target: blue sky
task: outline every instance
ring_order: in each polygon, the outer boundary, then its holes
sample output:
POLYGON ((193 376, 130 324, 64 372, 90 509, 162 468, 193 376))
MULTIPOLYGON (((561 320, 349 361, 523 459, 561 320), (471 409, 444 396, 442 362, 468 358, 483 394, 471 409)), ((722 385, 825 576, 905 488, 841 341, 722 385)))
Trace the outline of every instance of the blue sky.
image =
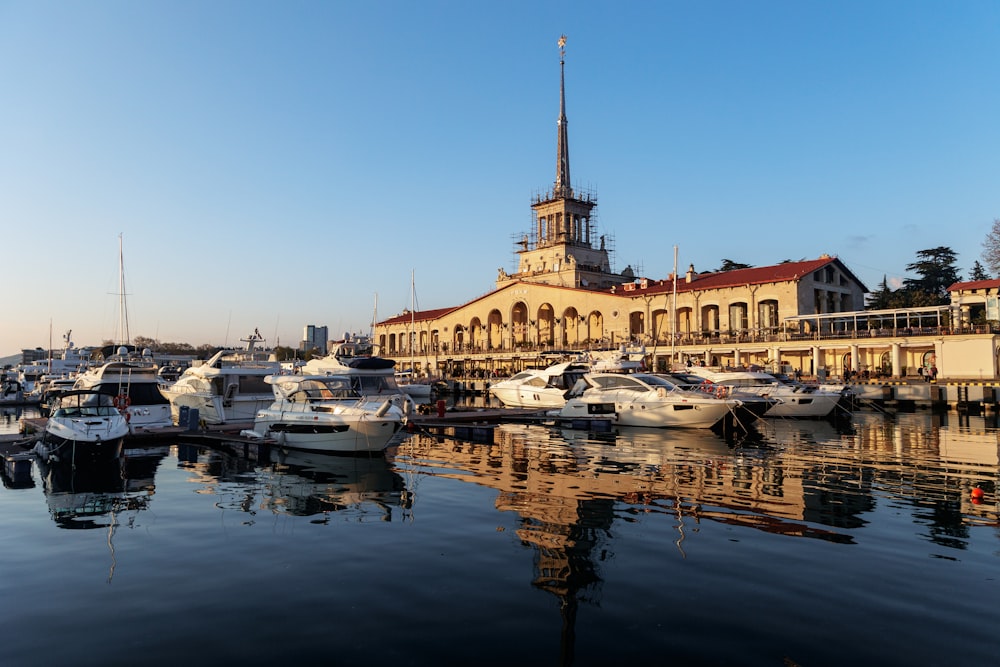
POLYGON ((724 258, 756 265, 836 254, 873 290, 883 278, 901 280, 920 249, 950 246, 966 278, 1000 209, 999 85, 1000 2, 741 2, 433 1, 309 2, 61 2, 0 0, 0 230, 6 276, 0 356, 40 345, 70 328, 78 346, 114 338, 118 298, 118 235, 123 234, 131 334, 173 342, 225 344, 258 327, 271 343, 296 345, 305 324, 329 325, 333 337, 344 331, 367 332, 377 296, 380 318, 409 307, 412 271, 419 309, 458 305, 492 290, 498 267, 514 270, 513 240, 531 227, 530 198, 554 182, 558 96, 558 36, 567 34, 566 96, 573 182, 597 192, 599 231, 613 238, 614 266, 656 278, 670 273, 677 244, 681 268, 715 269, 724 258))

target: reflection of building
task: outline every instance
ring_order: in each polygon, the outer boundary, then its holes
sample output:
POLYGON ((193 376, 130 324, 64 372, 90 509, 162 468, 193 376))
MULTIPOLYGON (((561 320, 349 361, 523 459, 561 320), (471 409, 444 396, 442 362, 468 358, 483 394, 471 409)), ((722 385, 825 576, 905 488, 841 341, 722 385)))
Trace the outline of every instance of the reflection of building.
MULTIPOLYGON (((641 345, 651 368, 663 368, 671 361, 694 357, 711 365, 780 363, 810 375, 842 375, 848 370, 896 376, 911 374, 933 353, 942 377, 996 377, 998 342, 990 335, 979 335, 973 343, 953 336, 939 341, 933 337, 950 328, 948 308, 883 312, 871 321, 864 311, 866 287, 838 258, 825 254, 813 259, 728 271, 697 272, 692 264, 683 274, 654 279, 635 275, 630 266, 618 273, 613 268, 609 236, 599 234, 596 223, 597 196, 571 185, 563 62, 561 58, 556 176, 552 189, 532 199, 532 229, 518 237, 516 272, 498 271, 495 290, 458 306, 390 317, 376 324, 374 334, 382 355, 396 358, 423 357, 431 375, 487 370, 507 374, 528 365, 544 365, 544 352, 641 345)), ((671 253, 663 238, 649 239, 657 257, 671 253)))

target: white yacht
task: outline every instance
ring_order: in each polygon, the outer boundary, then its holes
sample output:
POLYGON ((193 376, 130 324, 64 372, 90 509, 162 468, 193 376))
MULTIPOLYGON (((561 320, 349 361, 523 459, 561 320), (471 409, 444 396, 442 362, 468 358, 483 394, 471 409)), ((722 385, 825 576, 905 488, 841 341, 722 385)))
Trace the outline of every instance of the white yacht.
POLYGON ((658 375, 643 373, 626 374, 616 373, 589 373, 584 376, 571 391, 570 396, 556 416, 565 419, 607 417, 624 426, 656 427, 709 428, 723 425, 740 403, 736 400, 711 393, 689 390, 658 375))
POLYGON ((407 415, 411 414, 414 406, 414 401, 396 382, 394 369, 395 361, 375 355, 373 343, 365 336, 348 336, 342 341, 337 342, 327 356, 313 359, 307 362, 297 371, 305 375, 328 375, 348 378, 353 397, 388 398, 407 415))
POLYGON ((273 387, 274 400, 271 406, 258 412, 254 424, 254 433, 261 437, 272 439, 281 447, 327 453, 382 452, 406 420, 401 408, 393 404, 392 397, 359 396, 355 391, 351 377, 346 375, 274 375, 266 378, 273 387))
POLYGON ((412 371, 394 371, 395 380, 401 391, 407 394, 415 400, 429 400, 433 393, 433 384, 427 379, 423 379, 415 378, 412 371))
POLYGON ((777 401, 771 408, 764 413, 764 417, 813 418, 824 418, 830 416, 837 407, 841 397, 840 392, 820 391, 818 386, 782 380, 768 373, 757 370, 719 370, 706 367, 690 366, 685 372, 701 377, 708 383, 725 388, 729 396, 735 398, 756 396, 773 399, 777 401))
POLYGON ((116 458, 120 455, 124 438, 130 433, 129 424, 121 410, 114 405, 114 399, 107 394, 91 390, 76 390, 63 393, 59 396, 45 425, 41 440, 36 445, 35 452, 48 462, 84 463, 116 458))
POLYGON ((489 392, 507 407, 528 408, 560 408, 565 405, 567 396, 578 380, 591 370, 589 364, 573 361, 555 364, 543 369, 529 369, 516 374, 509 378, 496 382, 489 387, 489 392))
POLYGON ((265 380, 265 376, 281 373, 281 366, 269 352, 256 346, 264 341, 257 330, 241 341, 247 343, 243 349, 222 349, 205 362, 197 362, 184 371, 174 383, 161 385, 160 391, 169 400, 172 421, 179 424, 182 408, 198 409, 199 419, 209 424, 222 424, 236 422, 252 422, 259 410, 267 407, 275 400, 272 388, 265 380))
POLYGON ((74 376, 90 365, 90 348, 81 349, 75 346, 71 338, 72 330, 67 330, 63 336, 64 346, 62 350, 53 354, 51 350, 48 358, 36 360, 30 363, 21 364, 16 367, 17 379, 25 399, 32 402, 43 401, 42 393, 45 387, 46 381, 55 377, 63 377, 74 376))
POLYGON ((169 402, 160 390, 164 383, 157 373, 158 369, 152 358, 150 350, 146 349, 138 354, 133 346, 121 345, 114 353, 109 355, 105 363, 88 369, 77 377, 74 388, 98 391, 111 397, 115 403, 124 413, 133 431, 139 429, 169 426, 173 425, 169 402))

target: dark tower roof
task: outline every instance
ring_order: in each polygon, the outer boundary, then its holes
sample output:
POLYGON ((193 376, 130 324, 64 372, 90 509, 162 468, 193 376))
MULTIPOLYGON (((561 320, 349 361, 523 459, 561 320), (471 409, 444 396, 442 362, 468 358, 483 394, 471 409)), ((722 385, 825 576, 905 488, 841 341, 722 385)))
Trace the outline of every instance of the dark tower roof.
POLYGON ((560 114, 557 124, 558 128, 557 149, 557 169, 553 195, 556 197, 573 198, 571 185, 568 140, 567 119, 565 111, 565 95, 564 72, 566 35, 562 35, 558 42, 560 50, 560 114))

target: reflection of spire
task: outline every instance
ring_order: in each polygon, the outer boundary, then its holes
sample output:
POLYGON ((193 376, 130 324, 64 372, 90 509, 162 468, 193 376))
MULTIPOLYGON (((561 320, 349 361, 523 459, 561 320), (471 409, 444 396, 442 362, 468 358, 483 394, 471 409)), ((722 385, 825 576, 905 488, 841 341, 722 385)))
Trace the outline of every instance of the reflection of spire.
POLYGON ((567 124, 565 107, 564 63, 566 36, 562 35, 558 42, 560 49, 560 113, 558 121, 557 154, 557 170, 554 191, 554 197, 572 197, 570 174, 567 124))
MULTIPOLYGON (((540 519, 538 515, 524 518, 519 536, 536 548, 535 562, 536 572, 533 586, 551 593, 559 599, 561 620, 560 665, 574 664, 575 640, 575 625, 579 600, 594 600, 601 582, 596 561, 603 557, 595 554, 601 535, 607 533, 614 519, 614 502, 609 499, 590 499, 577 501, 570 512, 563 514, 561 519, 556 521, 540 519)), ((520 506, 531 506, 522 502, 520 506)))

